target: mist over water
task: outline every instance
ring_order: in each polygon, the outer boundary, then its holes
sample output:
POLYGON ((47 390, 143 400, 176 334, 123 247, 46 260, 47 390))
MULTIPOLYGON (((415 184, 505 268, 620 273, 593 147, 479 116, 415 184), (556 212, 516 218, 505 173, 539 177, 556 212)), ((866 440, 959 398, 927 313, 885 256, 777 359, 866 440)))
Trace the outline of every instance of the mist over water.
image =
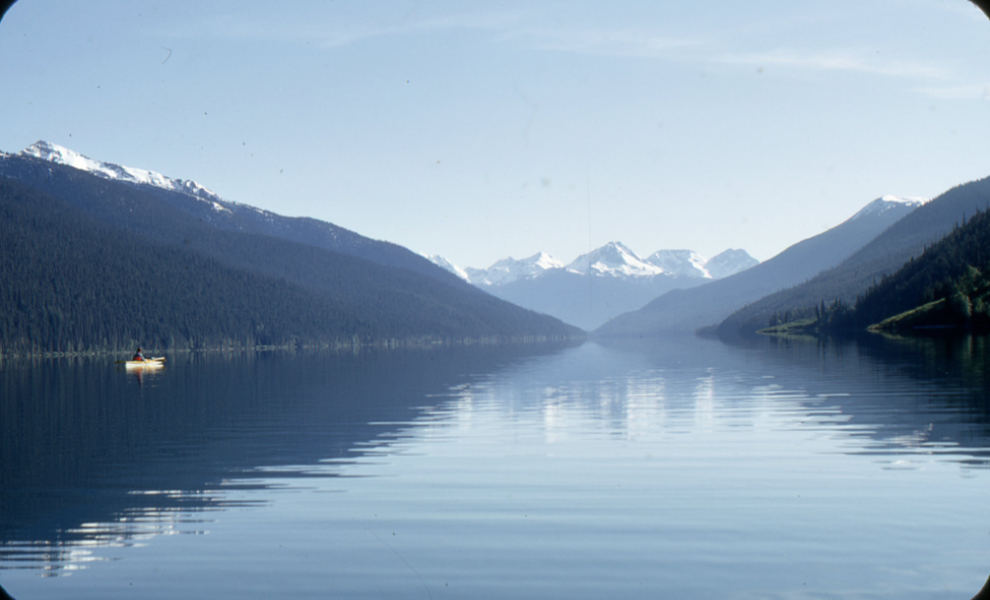
POLYGON ((327 598, 808 598, 970 598, 990 571, 990 517, 985 510, 990 446, 986 341, 978 338, 903 341, 872 338, 841 344, 765 341, 749 348, 685 338, 621 345, 340 355, 275 353, 175 356, 164 371, 140 376, 88 359, 7 363, 0 374, 0 584, 16 598, 327 598))

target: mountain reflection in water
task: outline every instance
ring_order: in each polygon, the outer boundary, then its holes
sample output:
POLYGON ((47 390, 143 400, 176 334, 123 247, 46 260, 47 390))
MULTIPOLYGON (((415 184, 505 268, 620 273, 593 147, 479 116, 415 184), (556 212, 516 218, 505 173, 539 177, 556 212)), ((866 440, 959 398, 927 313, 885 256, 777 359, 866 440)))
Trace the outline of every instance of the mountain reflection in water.
MULTIPOLYGON (((789 542, 841 565, 852 549, 827 545, 828 520, 813 525, 802 505, 826 515, 847 504, 846 514, 863 510, 863 531, 890 526, 865 507, 889 497, 910 496, 936 464, 955 464, 961 478, 986 478, 990 432, 987 340, 980 338, 901 340, 872 336, 854 343, 763 340, 751 347, 732 347, 695 338, 562 348, 491 348, 339 355, 301 352, 174 356, 164 371, 136 376, 92 359, 12 362, 0 370, 0 582, 17 598, 81 592, 67 583, 49 589, 30 573, 50 577, 82 571, 113 577, 97 564, 110 560, 136 564, 171 535, 208 540, 262 569, 266 559, 223 532, 242 519, 264 530, 254 513, 300 531, 286 541, 310 548, 304 517, 271 512, 313 494, 330 493, 333 518, 362 519, 349 502, 395 510, 393 528, 434 521, 477 533, 468 539, 434 530, 422 537, 415 555, 449 565, 468 560, 445 575, 492 597, 594 597, 605 590, 651 598, 663 591, 715 597, 741 584, 757 597, 788 597, 795 593, 760 588, 761 560, 790 560, 789 542), (777 549, 766 509, 794 522, 777 549), (500 524, 523 497, 531 498, 518 530, 500 524), (525 536, 557 531, 532 561, 518 557, 536 550, 525 536), (790 487, 803 491, 808 503, 792 506, 780 493, 790 487), (807 546, 799 531, 819 541, 807 546), (683 573, 669 565, 687 560, 683 573), (704 583, 709 568, 720 574, 704 583), (861 476, 862 490, 848 487, 861 476)), ((440 575, 409 562, 404 552, 396 565, 359 563, 332 578, 337 595, 379 597, 442 596, 440 575), (371 577, 378 568, 391 573, 385 580, 371 577)), ((967 577, 951 597, 969 598, 987 577, 979 556, 966 556, 955 573, 928 573, 934 566, 905 567, 913 597, 930 597, 929 578, 967 577)), ((343 564, 365 546, 399 553, 399 542, 368 524, 355 529, 349 547, 324 555, 323 562, 343 564)), ((965 500, 947 499, 946 532, 969 522, 980 532, 988 526, 965 500)), ((274 566, 269 576, 298 582, 300 598, 328 584, 303 563, 294 579, 274 566)), ((112 584, 90 597, 129 597, 112 584)), ((917 539, 902 540, 906 561, 917 539)), ((810 578, 797 564, 794 577, 810 578)))
POLYGON ((452 386, 513 360, 522 360, 530 351, 483 348, 465 352, 404 352, 339 355, 307 353, 254 353, 186 355, 172 356, 166 370, 145 373, 108 368, 105 360, 80 358, 18 362, 7 366, 0 386, 0 503, 5 518, 0 519, 0 568, 27 566, 56 571, 90 559, 89 549, 95 545, 129 546, 156 534, 198 532, 196 525, 210 520, 201 514, 245 505, 245 501, 229 499, 230 491, 268 488, 273 484, 260 481, 259 476, 277 473, 280 480, 339 475, 339 467, 394 436, 396 424, 422 418, 432 397, 440 397, 452 386))

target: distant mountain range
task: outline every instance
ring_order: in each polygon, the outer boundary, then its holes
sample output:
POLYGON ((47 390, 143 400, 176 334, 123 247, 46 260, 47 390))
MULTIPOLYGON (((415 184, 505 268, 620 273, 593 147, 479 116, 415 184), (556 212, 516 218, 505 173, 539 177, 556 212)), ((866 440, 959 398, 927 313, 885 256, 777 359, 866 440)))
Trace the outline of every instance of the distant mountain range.
POLYGON ((594 333, 603 336, 651 336, 669 332, 695 331, 703 327, 716 325, 737 310, 779 290, 801 283, 847 259, 885 230, 924 203, 921 199, 886 196, 871 202, 840 225, 790 247, 771 259, 744 271, 688 289, 672 290, 654 299, 639 310, 620 315, 598 328, 594 333))
POLYGON ((579 257, 567 265, 543 252, 522 260, 508 258, 498 261, 486 269, 468 268, 460 269, 442 257, 428 257, 436 264, 496 296, 524 307, 557 317, 566 322, 591 330, 617 315, 640 307, 668 290, 695 286, 740 272, 760 263, 743 250, 728 250, 708 260, 689 250, 660 250, 644 259, 620 242, 612 242, 579 257))
POLYGON ((422 257, 400 246, 370 239, 334 225, 312 219, 286 217, 223 199, 195 182, 172 179, 154 172, 96 161, 53 144, 38 142, 20 154, 0 153, 0 248, 0 354, 133 349, 134 345, 163 348, 301 344, 353 348, 366 345, 392 346, 578 339, 582 332, 555 319, 526 310, 485 294, 422 257))

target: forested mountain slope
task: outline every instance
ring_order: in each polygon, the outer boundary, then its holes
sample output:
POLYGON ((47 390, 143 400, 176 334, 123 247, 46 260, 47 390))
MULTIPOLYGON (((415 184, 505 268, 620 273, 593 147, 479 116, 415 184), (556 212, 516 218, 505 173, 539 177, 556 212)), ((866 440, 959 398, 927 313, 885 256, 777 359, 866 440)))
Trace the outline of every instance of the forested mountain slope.
POLYGON ((197 348, 224 345, 279 345, 291 343, 336 346, 358 344, 412 344, 487 340, 562 339, 581 335, 578 330, 549 317, 521 309, 464 285, 451 286, 405 269, 384 266, 363 259, 260 235, 229 232, 185 222, 164 206, 98 187, 90 190, 91 208, 106 214, 133 212, 137 221, 185 224, 170 233, 184 236, 181 241, 154 239, 110 225, 58 198, 0 176, 0 355, 97 350, 131 350, 136 345, 161 348, 197 348))
POLYGON ((851 306, 861 294, 887 274, 893 273, 913 257, 920 255, 927 245, 933 244, 946 235, 967 216, 986 208, 990 202, 990 177, 955 187, 915 210, 840 264, 802 284, 767 296, 737 311, 719 325, 718 334, 723 340, 752 335, 758 330, 766 327, 772 314, 812 309, 824 302, 831 303, 836 300, 851 306))
MULTIPOLYGON (((408 269, 452 285, 462 285, 461 281, 423 257, 399 245, 371 239, 333 224, 306 217, 287 217, 246 205, 227 201, 193 182, 183 181, 196 195, 156 187, 152 185, 106 179, 74 167, 29 155, 0 153, 0 174, 16 179, 36 189, 46 191, 75 205, 104 222, 164 241, 173 241, 184 234, 182 229, 193 222, 202 224, 205 228, 224 231, 260 234, 364 258, 380 264, 408 269), (117 203, 106 203, 116 197, 133 200, 117 203), (145 199, 139 204, 134 203, 137 198, 145 199)), ((72 152, 41 141, 27 150, 35 150, 39 147, 53 147, 63 152, 72 152)))
POLYGON ((807 334, 843 335, 865 329, 906 334, 957 329, 984 332, 990 330, 990 213, 981 210, 937 243, 928 247, 918 258, 912 258, 900 269, 874 285, 851 306, 836 302, 829 304, 822 303, 812 311, 796 311, 786 315, 774 314, 771 320, 771 328, 764 332, 778 335, 807 334))
POLYGON ((687 290, 673 290, 655 299, 639 310, 618 316, 595 331, 595 335, 610 336, 651 336, 673 331, 690 332, 704 326, 715 325, 741 307, 766 295, 809 279, 823 270, 837 265, 905 215, 916 209, 917 203, 881 198, 870 203, 862 210, 843 223, 823 233, 793 245, 774 257, 735 275, 687 290))
POLYGON ((930 315, 932 322, 974 324, 986 329, 989 320, 990 305, 986 302, 990 280, 990 212, 980 211, 918 257, 910 259, 904 266, 892 275, 885 277, 862 296, 846 318, 855 327, 866 327, 939 300, 952 300, 943 315, 930 315))

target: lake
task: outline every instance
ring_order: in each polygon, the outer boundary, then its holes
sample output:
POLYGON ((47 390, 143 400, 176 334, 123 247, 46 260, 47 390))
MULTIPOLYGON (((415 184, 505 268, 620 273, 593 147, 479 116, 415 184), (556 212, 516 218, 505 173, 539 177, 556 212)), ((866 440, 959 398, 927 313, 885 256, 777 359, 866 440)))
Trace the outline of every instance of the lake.
POLYGON ((17 600, 111 598, 567 598, 817 598, 970 599, 990 574, 990 347, 986 339, 891 340, 875 337, 847 343, 765 341, 743 348, 695 338, 570 347, 484 348, 340 355, 300 352, 175 355, 163 371, 136 374, 113 367, 107 359, 7 361, 0 371, 0 584, 17 600))

